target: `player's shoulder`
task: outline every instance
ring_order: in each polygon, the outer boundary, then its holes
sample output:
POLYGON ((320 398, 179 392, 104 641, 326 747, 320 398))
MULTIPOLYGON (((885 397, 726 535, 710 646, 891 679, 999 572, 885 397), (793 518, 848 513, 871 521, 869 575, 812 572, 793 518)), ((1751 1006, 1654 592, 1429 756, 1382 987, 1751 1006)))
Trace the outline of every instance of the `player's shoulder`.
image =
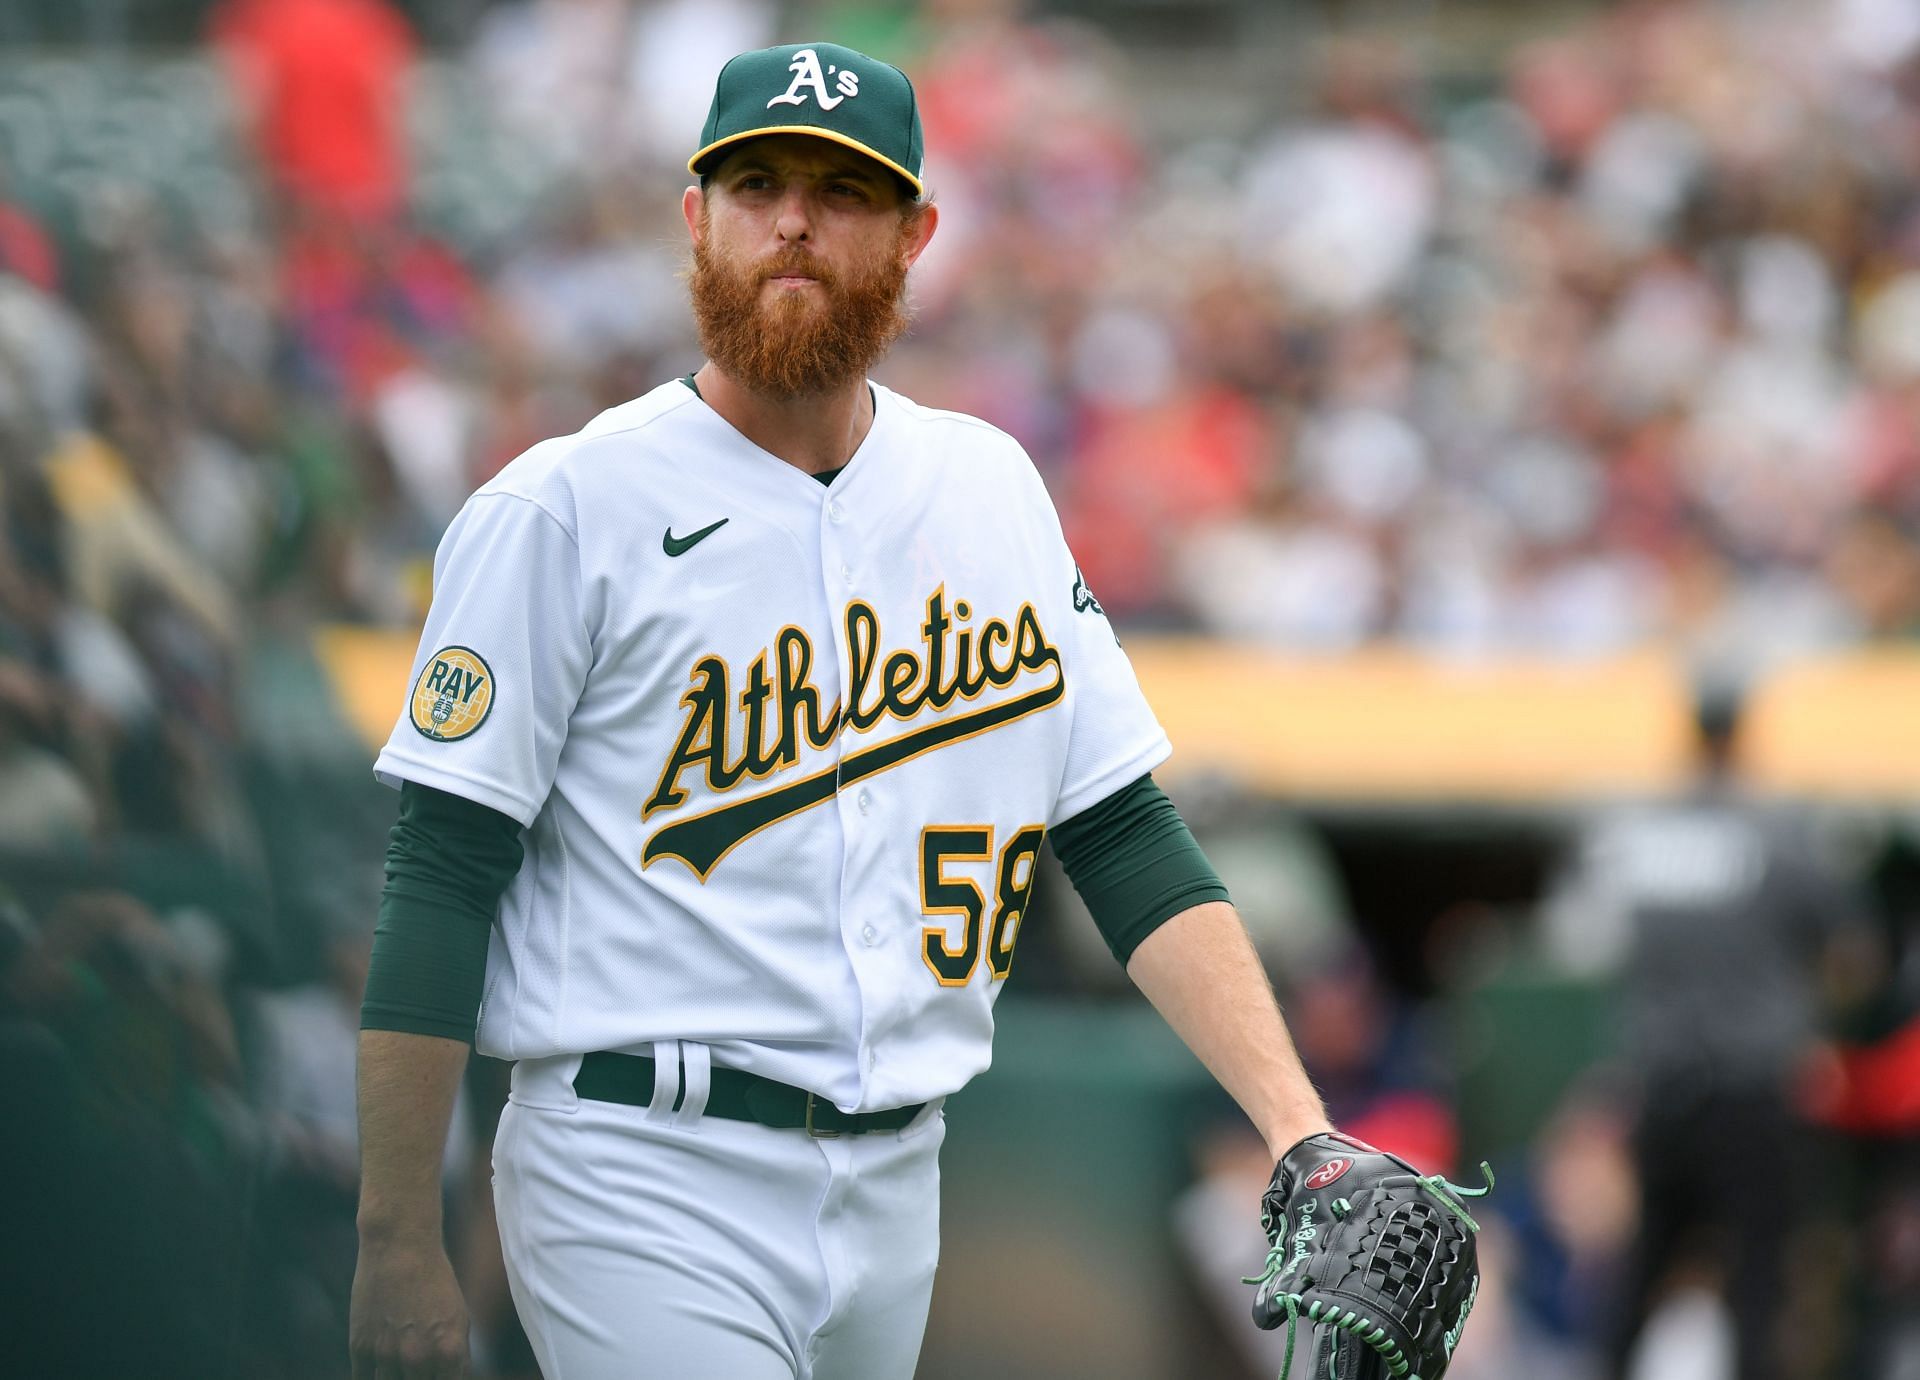
POLYGON ((895 408, 905 421, 924 436, 939 439, 965 439, 975 445, 983 444, 1016 452, 1024 458, 1025 452, 1016 439, 1002 429, 983 419, 966 413, 930 407, 919 403, 897 391, 875 384, 875 393, 883 402, 895 408))
POLYGON ((583 505, 590 506, 595 479, 609 475, 609 459, 631 459, 654 450, 672 428, 674 415, 698 399, 683 381, 676 378, 636 398, 601 412, 575 432, 543 440, 516 457, 476 491, 476 499, 505 496, 522 499, 546 510, 569 531, 577 533, 577 515, 583 505))
POLYGON ((893 390, 875 384, 877 395, 894 408, 936 461, 964 458, 970 465, 979 466, 983 459, 1020 477, 1038 483, 1038 472, 1025 448, 1014 436, 984 419, 966 413, 925 406, 893 390))

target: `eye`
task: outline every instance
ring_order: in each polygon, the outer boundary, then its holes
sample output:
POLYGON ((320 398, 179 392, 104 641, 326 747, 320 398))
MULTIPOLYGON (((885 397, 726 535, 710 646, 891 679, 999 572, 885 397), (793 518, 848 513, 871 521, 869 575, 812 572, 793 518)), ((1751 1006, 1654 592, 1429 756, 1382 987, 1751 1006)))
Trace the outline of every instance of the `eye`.
POLYGON ((865 194, 864 190, 852 184, 844 183, 832 183, 827 189, 830 195, 859 200, 865 200, 865 194))
POLYGON ((765 190, 773 186, 771 178, 764 174, 750 173, 742 176, 736 184, 737 190, 745 192, 765 190))

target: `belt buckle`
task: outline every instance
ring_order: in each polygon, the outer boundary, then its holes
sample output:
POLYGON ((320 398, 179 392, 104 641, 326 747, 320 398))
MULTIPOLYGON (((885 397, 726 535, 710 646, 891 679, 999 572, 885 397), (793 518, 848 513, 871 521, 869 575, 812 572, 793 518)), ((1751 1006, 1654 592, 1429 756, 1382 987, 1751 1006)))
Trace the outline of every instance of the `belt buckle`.
POLYGON ((813 1092, 808 1091, 805 1106, 805 1131, 811 1137, 817 1139, 839 1138, 843 1133, 838 1130, 816 1128, 814 1117, 817 1098, 813 1092))

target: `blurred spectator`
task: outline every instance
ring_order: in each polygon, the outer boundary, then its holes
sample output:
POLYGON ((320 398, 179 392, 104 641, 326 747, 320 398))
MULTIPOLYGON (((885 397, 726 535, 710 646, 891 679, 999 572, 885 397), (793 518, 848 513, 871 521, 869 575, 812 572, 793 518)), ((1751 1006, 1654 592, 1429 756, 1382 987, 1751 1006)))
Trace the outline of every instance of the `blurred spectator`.
POLYGON ((1404 286, 1433 229, 1438 190, 1423 131, 1407 104, 1410 85, 1399 54, 1388 45, 1350 42, 1328 50, 1318 70, 1320 118, 1285 127, 1250 157, 1240 209, 1245 262, 1270 265, 1286 295, 1309 313, 1341 317, 1373 307, 1404 286))
POLYGON ((54 293, 59 290, 59 268, 58 251, 50 237, 33 213, 9 198, 4 160, 0 159, 0 271, 16 276, 43 292, 54 293))
POLYGON ((533 349, 549 369, 578 377, 621 355, 654 355, 677 345, 679 307, 678 262, 668 243, 663 212, 672 210, 662 201, 648 214, 647 190, 632 179, 616 179, 584 189, 559 203, 503 260, 497 282, 505 306, 516 316, 533 349))
POLYGON ((626 102, 624 121, 649 165, 678 168, 696 140, 710 94, 711 75, 735 54, 779 42, 775 32, 778 13, 771 0, 645 0, 632 6, 625 74, 626 102))
POLYGON ((236 100, 274 189, 300 209, 354 221, 390 219, 404 209, 409 182, 404 134, 404 85, 414 58, 414 39, 403 17, 387 0, 226 0, 213 16, 211 38, 230 66, 236 100))
POLYGON ((1610 1092, 1580 1085, 1569 1090, 1533 1142, 1525 1164, 1500 1175, 1500 1204, 1491 1213, 1510 1226, 1516 1258, 1511 1284, 1518 1306, 1547 1343, 1566 1356, 1596 1358, 1609 1335, 1609 1302, 1616 1289, 1618 1270, 1633 1240, 1638 1190, 1631 1153, 1629 1119, 1610 1092))
POLYGON ((605 147, 604 136, 617 122, 622 92, 622 58, 633 6, 628 0, 521 0, 491 8, 480 24, 470 59, 495 103, 498 117, 527 134, 541 153, 584 175, 605 147))
POLYGON ((55 684, 18 663, 0 663, 0 848, 18 852, 75 850, 93 835, 99 822, 94 804, 79 774, 56 753, 34 743, 58 732, 60 714, 55 684))
POLYGON ((1597 825, 1547 915, 1564 962, 1622 965, 1623 1060, 1638 1087, 1632 1156, 1641 1191, 1637 1234, 1609 1346, 1614 1374, 1625 1376, 1642 1328, 1690 1268, 1719 1290, 1729 1311, 1738 1380, 1823 1373, 1833 1364, 1839 1339, 1805 1323, 1835 1301, 1819 1297, 1832 1272, 1788 1267, 1818 1254, 1828 1184, 1798 1107, 1800 1087, 1817 1057, 1824 1020, 1836 1004, 1861 998, 1882 966, 1862 898, 1849 893, 1793 819, 1762 811, 1738 787, 1738 697, 1712 687, 1699 700, 1697 788, 1676 804, 1626 811, 1597 825))

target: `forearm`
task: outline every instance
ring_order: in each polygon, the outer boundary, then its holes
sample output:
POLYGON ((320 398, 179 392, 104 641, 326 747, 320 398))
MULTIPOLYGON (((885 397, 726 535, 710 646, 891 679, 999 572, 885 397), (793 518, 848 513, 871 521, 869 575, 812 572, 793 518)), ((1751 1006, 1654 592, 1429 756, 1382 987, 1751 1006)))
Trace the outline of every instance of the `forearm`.
POLYGON ((362 1240, 430 1240, 437 1248, 441 1231, 441 1169, 454 1101, 467 1060, 468 1044, 448 1038, 367 1028, 360 1033, 358 1104, 360 1139, 361 1181, 358 1220, 362 1240))
POLYGON ((1185 910, 1158 927, 1137 946, 1127 965, 1128 974, 1168 1023, 1248 1115, 1277 1159, 1300 1138, 1331 1127, 1323 1105, 1302 1067, 1263 968, 1234 908, 1227 902, 1209 902, 1185 910))
POLYGON ((503 891, 523 860, 517 821, 474 802, 410 782, 402 787, 400 816, 389 839, 387 878, 362 1011, 358 1099, 361 1158, 360 1229, 364 1241, 440 1242, 442 1162, 455 1095, 465 1067, 484 971, 489 929, 503 891))

